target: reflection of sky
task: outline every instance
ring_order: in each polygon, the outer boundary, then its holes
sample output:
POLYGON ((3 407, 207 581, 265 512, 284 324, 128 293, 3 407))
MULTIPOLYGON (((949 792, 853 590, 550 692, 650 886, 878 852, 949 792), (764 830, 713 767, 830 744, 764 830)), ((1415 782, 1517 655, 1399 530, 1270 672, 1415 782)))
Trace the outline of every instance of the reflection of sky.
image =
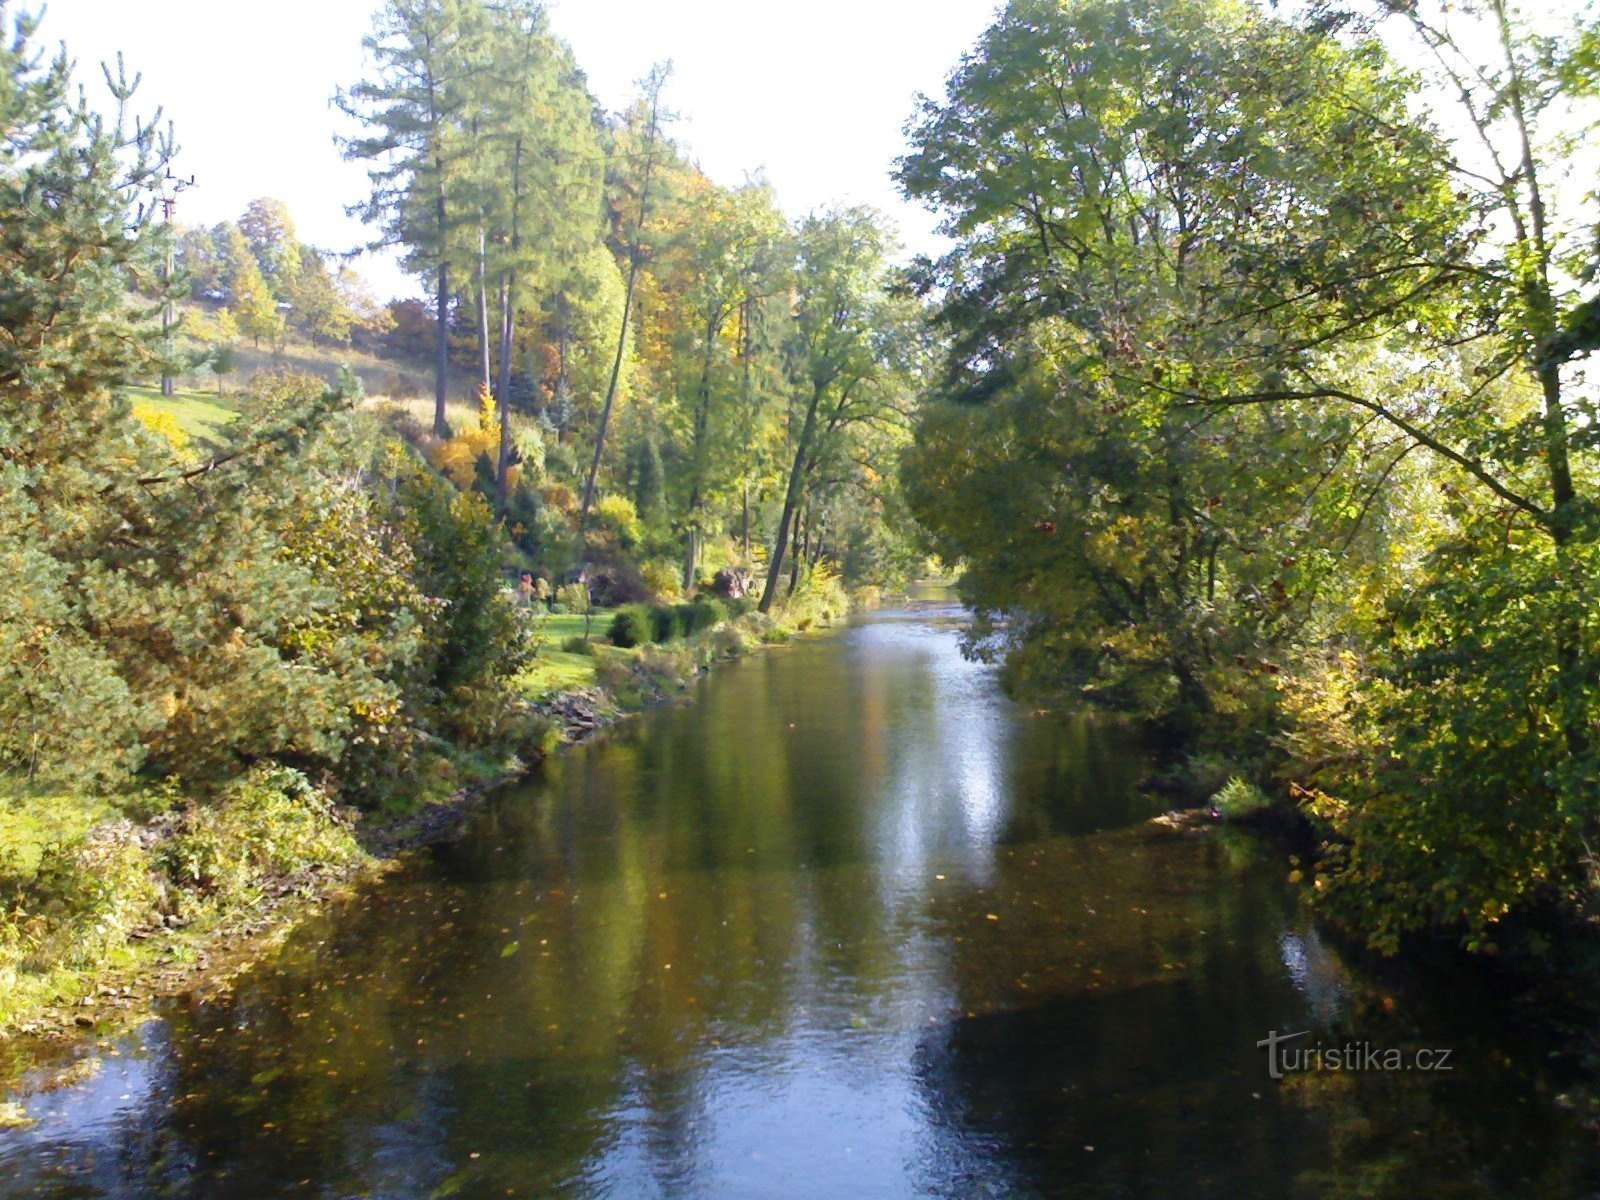
POLYGON ((1324 943, 1315 928, 1308 925, 1303 930, 1285 931, 1279 937, 1279 956, 1295 988, 1305 998, 1309 1017, 1322 1027, 1332 1026, 1343 1012, 1347 995, 1347 985, 1343 965, 1324 943))
POLYGON ((888 705, 889 728, 877 790, 887 799, 875 813, 881 888, 897 897, 897 909, 925 897, 937 871, 958 872, 967 882, 984 887, 993 881, 995 846, 1009 811, 1013 708, 1000 693, 991 667, 961 658, 954 627, 885 620, 865 624, 852 632, 852 649, 860 665, 863 691, 897 686, 901 674, 912 676, 920 693, 912 703, 905 687, 888 705))

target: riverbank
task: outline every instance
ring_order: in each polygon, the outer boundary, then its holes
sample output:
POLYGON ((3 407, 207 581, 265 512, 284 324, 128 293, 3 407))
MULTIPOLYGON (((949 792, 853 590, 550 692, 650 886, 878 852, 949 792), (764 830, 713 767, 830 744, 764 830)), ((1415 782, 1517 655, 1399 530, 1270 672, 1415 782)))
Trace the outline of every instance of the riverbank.
MULTIPOLYGON (((692 680, 713 666, 830 626, 844 614, 771 617, 743 614, 682 640, 624 650, 596 643, 578 658, 590 664, 586 674, 566 669, 569 686, 536 694, 540 673, 530 672, 518 727, 540 726, 547 732, 536 749, 462 751, 451 755, 452 786, 418 797, 404 809, 362 814, 300 793, 292 810, 272 797, 298 784, 293 772, 264 779, 207 807, 165 797, 166 810, 139 821, 124 808, 82 801, 79 821, 32 831, 34 853, 56 888, 91 893, 54 904, 53 920, 97 927, 93 946, 81 936, 58 937, 53 951, 20 952, 18 931, 41 928, 47 914, 13 910, 4 926, 11 953, 0 962, 0 1084, 53 1058, 70 1066, 66 1051, 87 1037, 114 1037, 142 1021, 156 1001, 182 994, 213 996, 224 993, 241 973, 279 946, 295 928, 327 906, 373 884, 421 848, 455 839, 492 793, 525 777, 549 754, 592 738, 621 721, 681 694, 692 680)), ((18 867, 17 846, 10 845, 9 866, 18 867)))

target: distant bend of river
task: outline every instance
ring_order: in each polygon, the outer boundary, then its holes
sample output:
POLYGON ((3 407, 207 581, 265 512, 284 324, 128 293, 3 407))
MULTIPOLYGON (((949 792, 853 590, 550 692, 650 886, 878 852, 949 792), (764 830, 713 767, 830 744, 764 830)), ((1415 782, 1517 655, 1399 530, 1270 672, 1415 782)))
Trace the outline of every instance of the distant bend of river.
POLYGON ((1118 1197, 1588 1197, 1600 1186, 1594 1137, 1561 1102, 1560 1064, 1534 1034, 1505 1032, 1506 1003, 1474 980, 1439 979, 1396 995, 1356 976, 1320 938, 1281 859, 1231 830, 1188 836, 1148 824, 1161 805, 1134 787, 1150 766, 1136 735, 1114 721, 1027 712, 1000 694, 992 670, 960 657, 956 608, 890 612, 712 673, 687 703, 646 714, 591 745, 556 756, 533 782, 498 799, 460 844, 445 848, 309 923, 222 1001, 171 1003, 84 1085, 28 1099, 32 1128, 0 1134, 0 1197, 653 1198, 668 1200, 1118 1197), (1326 1052, 1356 1044, 1407 1055, 1408 1070, 1330 1069, 1326 1052), (1416 1051, 1448 1050, 1447 1070, 1416 1070, 1416 1051), (1275 1080, 1262 1040, 1285 1039, 1275 1080))

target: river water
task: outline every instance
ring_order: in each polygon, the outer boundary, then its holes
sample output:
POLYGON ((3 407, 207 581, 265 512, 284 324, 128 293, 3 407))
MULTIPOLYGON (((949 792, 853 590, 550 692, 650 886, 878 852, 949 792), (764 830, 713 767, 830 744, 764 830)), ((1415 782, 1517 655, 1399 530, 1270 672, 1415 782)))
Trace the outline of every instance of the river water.
POLYGON ((0 1135, 0 1197, 490 1197, 637 1198, 1595 1196, 1596 1141, 1565 1091, 1564 1062, 1509 1002, 1469 975, 1405 985, 1359 977, 1317 933, 1282 856, 1233 831, 1181 832, 1148 823, 1162 806, 1134 788, 1150 764, 1134 732, 1113 722, 1027 712, 1002 697, 991 670, 960 658, 955 609, 891 613, 712 673, 685 705, 658 710, 550 763, 540 778, 494 803, 465 838, 313 921, 223 1000, 178 1002, 108 1055, 88 1083, 28 1099, 33 1128, 0 1135), (1275 1031, 1325 1056, 1280 1057, 1278 1080, 1260 1043, 1275 1031), (1445 1070, 1376 1070, 1416 1051, 1449 1052, 1445 1070), (1327 1052, 1361 1042, 1363 1070, 1334 1070, 1327 1052))

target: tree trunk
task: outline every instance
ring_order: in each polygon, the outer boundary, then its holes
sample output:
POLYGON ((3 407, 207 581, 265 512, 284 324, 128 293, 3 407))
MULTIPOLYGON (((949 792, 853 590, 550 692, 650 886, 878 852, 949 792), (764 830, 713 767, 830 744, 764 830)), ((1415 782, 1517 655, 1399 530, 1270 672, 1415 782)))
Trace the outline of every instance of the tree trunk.
POLYGON ((512 446, 510 388, 515 292, 515 269, 511 268, 502 281, 502 293, 498 387, 496 393, 500 430, 499 451, 497 469, 498 511, 503 518, 507 513, 509 502, 509 474, 512 446))
POLYGON ((703 484, 709 427, 709 411, 711 388, 711 372, 715 341, 721 322, 714 315, 708 322, 701 374, 697 390, 693 424, 692 479, 687 518, 688 527, 683 574, 683 588, 687 594, 694 586, 700 548, 700 522, 703 505, 703 484))
POLYGON ((481 387, 483 391, 490 391, 492 386, 488 299, 487 286, 486 233, 480 225, 480 248, 478 268, 477 304, 478 310, 478 330, 481 366, 481 387))
POLYGON ((798 441, 785 495, 785 501, 759 608, 760 613, 769 613, 774 601, 795 514, 799 504, 811 443, 815 433, 818 411, 823 393, 822 387, 814 386, 813 395, 808 406, 806 418, 798 441))
POLYGON ((447 250, 445 241, 448 222, 445 188, 441 174, 436 203, 439 244, 438 273, 436 297, 436 317, 437 329, 435 370, 436 380, 434 434, 441 438, 448 438, 451 432, 447 416, 449 334, 448 327, 449 305, 449 276, 447 250))

